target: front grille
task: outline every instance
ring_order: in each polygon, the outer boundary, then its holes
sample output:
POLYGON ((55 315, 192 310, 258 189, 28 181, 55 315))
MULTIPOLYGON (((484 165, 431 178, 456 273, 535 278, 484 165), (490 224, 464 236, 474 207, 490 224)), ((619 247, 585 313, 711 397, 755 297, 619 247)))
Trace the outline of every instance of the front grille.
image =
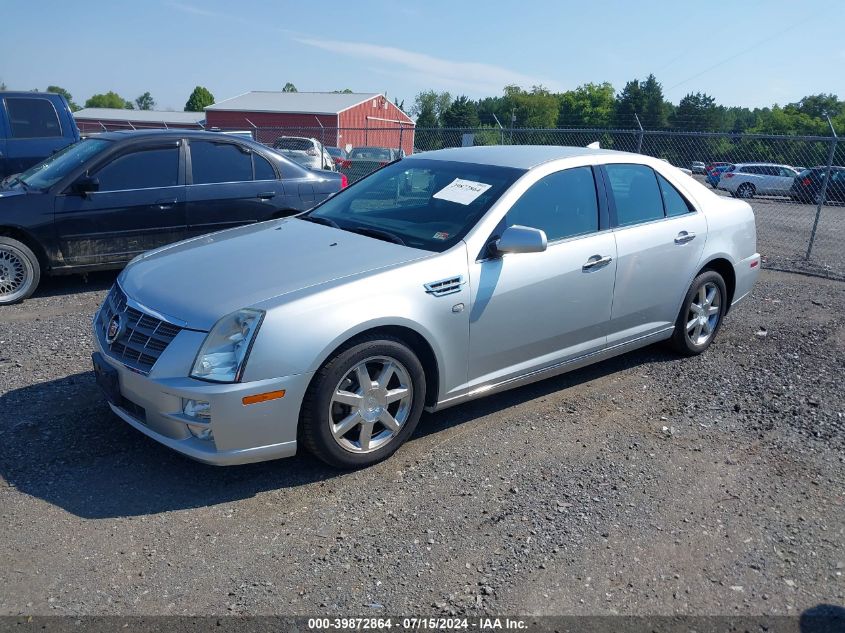
POLYGON ((143 373, 148 373, 160 356, 182 328, 140 311, 128 305, 126 296, 116 283, 110 291, 100 310, 97 325, 98 334, 104 347, 109 355, 130 368, 143 373), (117 314, 123 321, 121 333, 112 343, 108 343, 107 335, 110 323, 117 314))

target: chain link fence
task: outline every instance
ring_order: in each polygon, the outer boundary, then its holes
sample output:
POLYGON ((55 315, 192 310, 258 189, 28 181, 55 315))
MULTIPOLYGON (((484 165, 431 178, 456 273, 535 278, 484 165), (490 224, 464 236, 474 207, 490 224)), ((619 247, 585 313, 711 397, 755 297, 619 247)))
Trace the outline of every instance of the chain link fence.
POLYGON ((602 148, 640 153, 662 159, 677 167, 692 171, 692 177, 709 187, 718 195, 742 197, 753 206, 757 219, 758 245, 765 267, 816 274, 845 280, 845 252, 842 245, 845 234, 845 166, 845 145, 834 136, 777 136, 773 135, 668 131, 593 129, 513 129, 488 127, 475 129, 417 128, 405 126, 372 128, 314 128, 306 127, 258 128, 252 131, 254 139, 271 146, 279 136, 299 136, 313 138, 327 146, 358 150, 345 159, 338 159, 338 168, 353 182, 386 162, 375 154, 361 149, 376 147, 414 153, 438 149, 478 145, 556 145, 585 146, 598 142, 602 148))

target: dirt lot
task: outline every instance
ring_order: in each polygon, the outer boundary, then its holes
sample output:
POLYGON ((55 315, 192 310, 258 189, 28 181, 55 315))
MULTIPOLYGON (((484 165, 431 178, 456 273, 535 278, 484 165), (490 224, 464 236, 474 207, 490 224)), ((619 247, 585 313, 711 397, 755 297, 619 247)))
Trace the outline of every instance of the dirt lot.
POLYGON ((114 275, 51 280, 32 301, 0 311, 0 614, 415 614, 505 612, 531 614, 796 614, 821 603, 845 603, 845 324, 845 283, 765 270, 752 298, 728 317, 716 343, 704 357, 681 360, 658 348, 646 349, 572 374, 425 417, 415 438, 389 461, 360 472, 337 474, 308 457, 222 470, 190 462, 145 438, 109 413, 89 372, 89 322, 114 275))

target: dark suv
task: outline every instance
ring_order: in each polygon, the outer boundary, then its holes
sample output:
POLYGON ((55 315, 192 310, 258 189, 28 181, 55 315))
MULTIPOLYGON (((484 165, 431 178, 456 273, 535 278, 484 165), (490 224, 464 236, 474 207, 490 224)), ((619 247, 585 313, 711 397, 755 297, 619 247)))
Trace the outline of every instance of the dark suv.
POLYGON ((59 94, 28 92, 0 92, 0 179, 23 171, 59 150, 79 140, 80 134, 65 98, 59 94))
POLYGON ((342 187, 339 173, 309 171, 256 142, 215 132, 164 131, 110 132, 84 139, 10 180, 0 191, 0 306, 30 297, 43 272, 55 274, 120 267, 140 253, 180 240, 244 224, 295 214, 308 209, 342 187))

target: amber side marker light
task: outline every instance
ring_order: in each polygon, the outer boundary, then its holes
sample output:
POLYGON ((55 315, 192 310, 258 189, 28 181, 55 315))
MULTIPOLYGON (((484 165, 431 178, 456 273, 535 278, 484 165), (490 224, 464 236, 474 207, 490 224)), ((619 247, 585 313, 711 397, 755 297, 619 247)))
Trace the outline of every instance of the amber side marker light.
POLYGON ((244 397, 242 400, 243 405, 245 406, 282 398, 285 396, 285 390, 278 390, 244 397))

